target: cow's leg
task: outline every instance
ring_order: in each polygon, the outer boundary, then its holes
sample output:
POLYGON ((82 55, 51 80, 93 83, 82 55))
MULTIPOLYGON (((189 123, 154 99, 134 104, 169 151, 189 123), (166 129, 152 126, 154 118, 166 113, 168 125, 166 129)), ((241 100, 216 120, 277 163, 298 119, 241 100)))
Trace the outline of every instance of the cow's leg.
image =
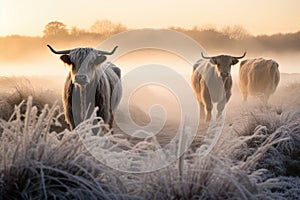
POLYGON ((112 135, 113 133, 113 129, 114 117, 112 111, 110 111, 110 119, 108 125, 109 123, 109 127, 111 130, 112 135))
POLYGON ((268 110, 270 107, 268 104, 268 102, 270 95, 269 95, 265 93, 262 98, 263 104, 268 110))
POLYGON ((70 120, 69 126, 70 124, 70 129, 73 130, 75 128, 75 124, 73 120, 71 122, 70 120))
POLYGON ((66 104, 65 107, 65 121, 69 124, 70 130, 73 130, 75 128, 75 124, 73 116, 73 112, 71 104, 66 104))
POLYGON ((206 120, 206 122, 209 122, 211 119, 211 110, 213 109, 208 110, 210 109, 207 109, 206 120))
POLYGON ((230 90, 228 91, 226 91, 226 101, 228 102, 232 94, 230 90))
POLYGON ((226 94, 225 92, 226 96, 226 102, 228 102, 232 94, 231 90, 232 88, 232 78, 231 77, 227 79, 225 83, 224 87, 226 94))
POLYGON ((206 120, 208 123, 211 119, 211 112, 213 108, 213 105, 211 101, 209 99, 208 103, 207 101, 205 106, 206 108, 206 120))
POLYGON ((217 118, 219 118, 221 116, 226 104, 226 99, 223 100, 217 104, 217 112, 218 110, 217 114, 217 118))
POLYGON ((111 116, 109 124, 109 126, 112 130, 113 126, 113 122, 114 120, 113 116, 111 116))
POLYGON ((200 115, 200 119, 205 119, 205 111, 204 104, 201 102, 199 102, 200 115))
POLYGON ((206 87, 203 91, 202 95, 203 101, 204 99, 203 104, 204 105, 206 112, 206 120, 208 123, 211 119, 211 112, 213 108, 213 104, 212 104, 210 96, 209 91, 206 87))
POLYGON ((245 102, 247 101, 248 94, 246 93, 242 93, 244 103, 245 102))

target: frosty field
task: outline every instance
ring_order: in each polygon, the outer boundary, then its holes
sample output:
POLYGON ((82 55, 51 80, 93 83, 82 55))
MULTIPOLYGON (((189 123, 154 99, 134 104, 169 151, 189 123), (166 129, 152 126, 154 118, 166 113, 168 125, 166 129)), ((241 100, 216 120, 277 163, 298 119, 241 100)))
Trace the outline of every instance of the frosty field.
MULTIPOLYGON (((116 170, 109 166, 122 165, 123 169, 132 169, 136 167, 148 169, 153 159, 150 154, 168 143, 170 152, 161 151, 155 160, 165 162, 169 155, 174 155, 181 152, 184 139, 189 132, 189 127, 178 127, 176 119, 167 119, 165 125, 156 136, 144 139, 136 138, 126 135, 116 125, 112 136, 106 125, 100 122, 96 126, 91 123, 96 116, 88 119, 72 131, 67 129, 62 112, 59 84, 50 89, 45 89, 38 86, 42 81, 31 78, 1 77, 0 124, 1 174, 0 189, 3 199, 165 199, 297 199, 300 195, 299 163, 300 147, 300 89, 299 74, 282 74, 279 87, 271 99, 269 108, 265 108, 259 100, 253 97, 246 104, 242 100, 236 84, 233 89, 233 96, 228 105, 220 136, 217 140, 214 127, 218 121, 207 124, 201 120, 197 134, 188 150, 179 158, 167 166, 155 171, 144 173, 130 173, 116 170), (177 130, 181 130, 181 136, 175 143, 170 142, 177 130), (146 156, 128 159, 129 153, 135 153, 146 156), (90 152, 102 148, 96 159, 90 152), (102 127, 101 131, 96 135, 90 130, 102 127), (118 146, 118 151, 113 150, 118 146)), ((133 106, 130 113, 136 123, 142 125, 149 123, 149 113, 145 112, 143 105, 133 106)), ((151 94, 152 98, 156 98, 155 94, 151 94)), ((160 99, 161 103, 167 99, 160 99)), ((153 118, 160 119, 159 115, 153 118)), ((194 120, 192 115, 189 120, 194 120)))

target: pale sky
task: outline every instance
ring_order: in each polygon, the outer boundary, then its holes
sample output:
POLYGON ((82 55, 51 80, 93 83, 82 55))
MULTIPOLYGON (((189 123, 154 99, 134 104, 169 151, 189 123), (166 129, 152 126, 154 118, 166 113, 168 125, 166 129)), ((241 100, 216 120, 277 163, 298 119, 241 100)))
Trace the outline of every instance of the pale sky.
POLYGON ((0 36, 16 34, 37 36, 35 35, 41 35, 46 24, 51 21, 61 21, 70 28, 74 26, 81 28, 87 29, 97 20, 106 19, 116 23, 121 23, 130 28, 166 28, 172 26, 187 28, 191 28, 196 25, 197 26, 213 25, 220 29, 226 25, 241 25, 254 35, 261 34, 267 34, 295 32, 300 30, 300 0, 197 0, 95 0, 50 0, 46 1, 40 0, 0 0, 0 36))

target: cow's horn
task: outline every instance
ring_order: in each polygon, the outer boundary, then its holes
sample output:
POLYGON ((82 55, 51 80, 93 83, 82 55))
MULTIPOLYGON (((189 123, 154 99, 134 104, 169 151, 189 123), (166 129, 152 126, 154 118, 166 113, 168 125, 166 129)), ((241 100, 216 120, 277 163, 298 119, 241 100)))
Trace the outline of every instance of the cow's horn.
POLYGON ((119 46, 115 46, 113 50, 110 52, 105 51, 97 50, 98 53, 104 55, 112 55, 118 47, 119 46))
POLYGON ((233 57, 233 58, 240 59, 245 57, 246 53, 245 51, 244 54, 241 56, 237 57, 233 57))
POLYGON ((202 58, 207 59, 211 59, 213 57, 205 56, 204 57, 203 52, 201 52, 201 54, 202 58))
POLYGON ((57 51, 53 49, 50 45, 47 45, 51 51, 55 54, 69 54, 71 50, 65 50, 57 51))

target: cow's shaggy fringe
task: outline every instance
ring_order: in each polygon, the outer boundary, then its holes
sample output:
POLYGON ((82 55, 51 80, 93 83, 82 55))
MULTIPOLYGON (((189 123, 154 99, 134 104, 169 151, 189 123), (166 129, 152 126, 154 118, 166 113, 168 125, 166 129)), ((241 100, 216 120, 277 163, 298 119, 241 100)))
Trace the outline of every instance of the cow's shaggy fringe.
POLYGON ((37 108, 32 105, 32 98, 28 98, 25 115, 20 110, 24 102, 17 106, 13 115, 8 121, 0 120, 0 127, 4 130, 0 139, 0 147, 1 151, 0 158, 1 162, 0 175, 0 187, 1 199, 128 199, 129 197, 123 189, 125 188, 119 179, 106 168, 98 162, 97 162, 88 154, 80 141, 77 131, 71 132, 66 130, 59 134, 53 132, 49 132, 51 126, 58 122, 57 117, 58 106, 55 103, 50 109, 46 104, 40 115, 37 114, 37 108))

